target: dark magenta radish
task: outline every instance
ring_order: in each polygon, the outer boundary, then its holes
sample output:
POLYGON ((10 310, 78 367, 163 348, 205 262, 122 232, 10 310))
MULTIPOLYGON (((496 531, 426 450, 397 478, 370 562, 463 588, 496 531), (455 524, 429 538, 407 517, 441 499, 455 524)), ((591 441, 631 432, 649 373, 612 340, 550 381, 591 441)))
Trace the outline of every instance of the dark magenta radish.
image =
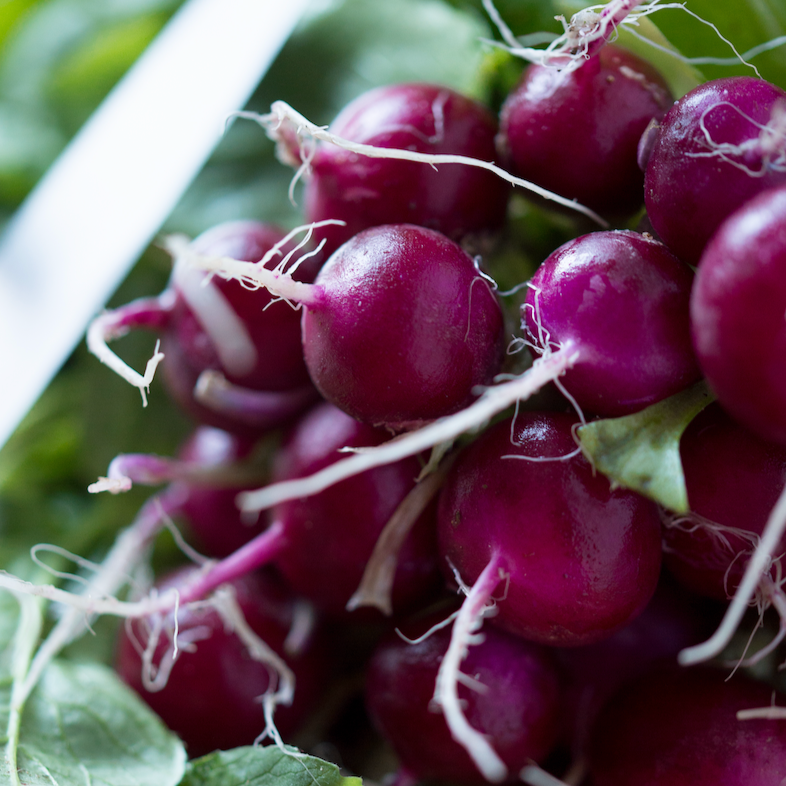
MULTIPOLYGON (((437 170, 421 163, 369 158, 324 142, 318 144, 309 165, 305 195, 305 212, 308 220, 340 219, 347 223, 343 228, 333 227, 321 231, 330 253, 363 229, 384 224, 411 223, 435 229, 457 241, 468 235, 499 230, 505 221, 509 185, 491 172, 456 164, 440 165, 437 170)), ((397 148, 429 154, 456 154, 491 162, 495 157, 494 139, 497 129, 496 119, 486 107, 448 88, 432 84, 411 83, 379 87, 360 96, 343 109, 330 126, 330 132, 352 142, 387 148, 397 148)))
POLYGON ((722 406, 736 418, 766 439, 786 443, 786 260, 786 186, 764 192, 730 216, 720 227, 703 254, 691 300, 691 326, 696 353, 703 372, 722 406))
POLYGON ((559 648, 555 652, 564 674, 565 709, 563 717, 572 752, 579 760, 584 757, 590 732, 602 707, 623 684, 661 665, 676 665, 678 653, 684 648, 698 643, 711 634, 721 614, 722 606, 692 594, 678 584, 664 571, 655 594, 642 613, 626 626, 602 641, 581 647, 559 648))
MULTIPOLYGON (((299 316, 285 303, 273 303, 269 293, 250 290, 236 282, 214 277, 206 283, 203 274, 176 261, 170 286, 159 296, 136 301, 99 317, 91 328, 88 342, 92 351, 144 392, 151 382, 124 366, 107 348, 105 342, 141 326, 161 333, 161 348, 166 359, 162 366, 170 395, 199 422, 228 430, 260 433, 299 413, 317 398, 304 363, 300 338, 299 316)), ((220 224, 193 240, 193 253, 224 255, 255 262, 269 254, 267 266, 273 268, 296 246, 292 243, 284 244, 285 233, 277 227, 248 220, 220 224)), ((313 259, 307 259, 294 273, 298 279, 312 281, 318 269, 313 259)))
POLYGON ((522 309, 522 322, 535 352, 541 354, 572 346, 577 350, 578 360, 559 380, 582 408, 597 415, 616 416, 636 411, 683 389, 701 377, 691 345, 689 322, 689 302, 693 273, 662 244, 648 236, 628 231, 593 232, 564 244, 546 259, 530 281, 526 302, 522 309))
POLYGON ((358 420, 395 429, 409 428, 460 410, 474 398, 477 387, 489 384, 501 366, 504 350, 504 325, 499 301, 473 260, 460 246, 437 231, 409 224, 397 224, 363 230, 332 255, 311 286, 231 258, 191 255, 192 264, 264 288, 303 306, 302 338, 306 363, 313 382, 325 398, 358 420))
POLYGON ((598 718, 590 747, 589 770, 593 786, 770 786, 781 786, 786 770, 786 724, 776 719, 736 719, 739 711, 769 706, 774 699, 772 688, 737 674, 728 681, 725 672, 706 668, 672 669, 647 674, 624 689, 608 704, 598 718))
MULTIPOLYGON (((483 641, 471 647, 462 665, 463 671, 477 681, 477 686, 462 685, 458 690, 468 722, 488 739, 508 769, 505 781, 516 782, 520 769, 532 760, 542 762, 556 745, 560 730, 561 689, 559 671, 549 650, 488 626, 483 632, 483 641)), ((444 628, 413 644, 396 636, 389 636, 381 642, 370 659, 366 679, 366 704, 374 723, 394 748, 403 772, 412 779, 479 786, 487 782, 462 746, 453 739, 443 714, 431 705, 438 671, 449 644, 450 632, 444 628)), ((442 618, 432 617, 402 626, 403 633, 412 639, 421 636, 442 618)))
MULTIPOLYGON (((251 657, 249 646, 212 606, 181 608, 177 613, 177 628, 173 614, 136 620, 127 624, 118 641, 115 666, 119 674, 184 741, 190 756, 201 756, 215 749, 227 749, 251 743, 266 730, 266 719, 261 697, 269 690, 279 690, 288 677, 294 677, 294 692, 291 705, 281 703, 275 710, 275 724, 281 735, 288 739, 313 708, 327 673, 326 653, 317 635, 299 642, 299 651, 287 653, 285 643, 294 623, 296 597, 271 575, 259 573, 231 582, 236 602, 251 631, 274 652, 271 657, 251 657), (276 661, 283 657, 283 666, 276 661)), ((194 569, 185 569, 169 576, 158 585, 160 591, 182 586, 194 569)))
POLYGON ((594 470, 578 452, 572 435, 573 417, 558 413, 523 413, 494 425, 461 454, 448 476, 440 498, 438 528, 440 552, 467 585, 474 585, 491 564, 496 568, 488 578, 490 593, 505 597, 496 603, 497 615, 490 621, 530 640, 571 647, 600 640, 632 621, 645 607, 657 587, 661 558, 660 522, 656 506, 633 492, 611 488, 608 480, 594 470))
POLYGON ((237 493, 245 489, 255 488, 269 478, 269 462, 256 455, 250 460, 253 453, 272 452, 272 448, 249 438, 207 426, 199 426, 180 448, 176 459, 147 454, 120 454, 111 462, 107 475, 88 488, 92 492, 109 491, 113 494, 129 490, 133 484, 144 485, 170 484, 155 499, 167 516, 185 520, 190 531, 197 539, 196 547, 211 557, 227 556, 261 532, 267 522, 245 521, 236 504, 237 493))
MULTIPOLYGON (((712 404, 695 418, 682 437, 680 450, 691 512, 685 516, 670 514, 664 516, 664 551, 666 563, 674 575, 688 588, 703 595, 723 600, 733 595, 786 481, 786 447, 763 439, 734 421, 716 404, 712 404)), ((762 603, 768 606, 777 590, 775 568, 772 575, 761 578, 759 593, 762 603)), ((786 547, 783 541, 775 556, 779 556, 786 547)))
POLYGON ((740 76, 719 79, 704 83, 681 98, 664 117, 648 158, 645 180, 645 204, 650 222, 662 240, 684 261, 694 265, 698 263, 705 246, 720 224, 733 212, 762 191, 786 181, 786 91, 759 78, 740 76))
MULTIPOLYGON (((422 467, 418 459, 410 458, 362 473, 317 495, 284 504, 272 511, 268 528, 230 555, 208 567, 180 592, 183 602, 202 598, 217 587, 262 566, 275 563, 297 592, 328 613, 343 615, 347 604, 360 582, 379 535, 396 509, 413 488, 422 467)), ((341 448, 358 449, 369 448, 390 439, 390 433, 356 421, 334 406, 323 402, 297 422, 277 457, 273 471, 276 478, 300 477, 331 465, 342 457, 341 448)), ((398 612, 417 605, 439 586, 439 572, 436 564, 435 505, 430 505, 416 520, 400 552, 392 590, 393 610, 398 612)))
POLYGON ((637 150, 640 137, 652 119, 659 120, 674 102, 664 78, 648 63, 619 47, 609 44, 577 68, 560 70, 548 65, 530 65, 521 82, 507 98, 501 110, 498 149, 513 173, 561 195, 571 198, 605 215, 633 215, 643 203, 643 175, 637 163, 637 150))
MULTIPOLYGON (((271 511, 271 526, 281 527, 286 545, 276 559, 277 566, 297 591, 312 599, 319 608, 334 615, 341 615, 358 586, 378 537, 398 506, 413 488, 422 465, 415 457, 367 472, 336 485, 317 495, 282 504, 271 511)), ((273 469, 274 480, 307 476, 339 460, 342 448, 372 447, 390 439, 390 433, 358 422, 329 404, 321 404, 300 421, 279 453, 273 469)), ((399 554, 392 589, 392 608, 397 613, 416 607, 433 596, 439 585, 436 557, 436 505, 432 504, 417 518, 399 554)))

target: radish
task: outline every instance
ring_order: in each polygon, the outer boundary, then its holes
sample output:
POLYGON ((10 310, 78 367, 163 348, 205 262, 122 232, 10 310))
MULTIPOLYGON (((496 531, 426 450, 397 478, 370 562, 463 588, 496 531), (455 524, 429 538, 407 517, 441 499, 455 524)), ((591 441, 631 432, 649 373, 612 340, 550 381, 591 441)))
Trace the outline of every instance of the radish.
POLYGON ((489 580, 488 599, 495 584, 506 596, 498 602, 494 623, 532 640, 555 645, 578 645, 600 640, 634 619, 645 607, 657 585, 661 559, 660 524, 656 506, 633 492, 612 488, 605 477, 594 474, 591 465, 577 453, 572 433, 575 418, 558 413, 522 413, 489 429, 460 456, 446 480, 440 498, 438 528, 440 553, 466 584, 473 584, 488 565, 496 565, 495 578, 489 580))
MULTIPOLYGON (((185 742, 190 757, 203 755, 217 748, 224 749, 250 744, 266 733, 289 736, 304 720, 315 704, 327 673, 324 646, 316 636, 300 641, 298 652, 287 652, 287 637, 294 622, 295 598, 271 575, 259 573, 235 581, 221 603, 180 609, 175 614, 155 615, 128 623, 117 642, 116 671, 185 742), (275 727, 271 723, 275 708, 275 727)), ((170 575, 159 583, 160 590, 171 590, 188 581, 189 568, 170 575)))
MULTIPOLYGON (((436 676, 449 644, 450 632, 443 628, 420 638, 436 620, 432 617, 403 626, 403 630, 414 642, 402 640, 399 636, 389 636, 380 643, 369 661, 366 679, 366 705, 376 726, 393 747, 400 761, 399 778, 465 784, 483 784, 487 781, 458 742, 453 739, 444 717, 432 704, 436 676)), ((488 739, 504 762, 508 780, 515 781, 521 768, 533 760, 542 762, 556 745, 560 730, 561 688, 559 671, 550 650, 490 627, 484 632, 483 640, 471 649, 464 664, 466 679, 458 691, 468 722, 488 739)))
POLYGON ((356 419, 394 429, 410 428, 460 409, 473 399, 476 386, 489 384, 500 367, 503 355, 503 317, 497 298, 471 258, 457 244, 436 231, 402 223, 365 230, 343 245, 323 267, 313 285, 299 283, 255 265, 226 258, 203 257, 175 244, 175 253, 187 254, 193 264, 240 279, 250 286, 265 286, 278 295, 303 305, 302 336, 306 363, 312 379, 323 396, 356 419))
POLYGON ((786 185, 764 192, 731 215, 720 227, 703 254, 691 300, 691 325, 697 356, 703 372, 723 407, 741 422, 767 439, 786 443, 786 325, 782 316, 786 310, 786 185))
MULTIPOLYGON (((435 229, 455 240, 501 229, 505 219, 509 185, 491 172, 459 165, 445 166, 437 170, 414 163, 364 157, 322 141, 312 150, 302 154, 298 148, 290 151, 293 161, 298 162, 303 154, 307 166, 304 210, 308 222, 337 218, 345 222, 345 227, 319 231, 317 235, 327 240, 326 252, 330 253, 363 229, 384 224, 411 223, 435 229)), ((487 161, 494 160, 497 121, 487 108, 451 89, 433 84, 410 83, 380 87, 363 94, 347 105, 330 125, 331 132, 353 142, 385 148, 398 148, 428 154, 457 154, 487 161)))
POLYGON ((738 674, 730 681, 723 672, 706 668, 671 669, 647 674, 624 689, 608 704, 598 718, 590 748, 590 777, 594 786, 741 786, 781 786, 786 769, 786 726, 781 721, 760 719, 740 720, 736 714, 752 707, 770 704, 774 695, 771 688, 738 674))
POLYGON ((683 648, 697 643, 712 632, 713 620, 717 622, 720 616, 719 605, 688 592, 665 573, 661 578, 655 594, 642 613, 630 623, 606 639, 586 646, 557 649, 556 656, 565 674, 565 710, 563 715, 573 754, 577 761, 584 761, 588 740, 597 715, 604 705, 624 684, 661 665, 674 665, 678 654, 683 648))
POLYGON ((244 521, 235 503, 238 490, 254 487, 269 476, 269 462, 251 461, 251 455, 260 452, 260 446, 271 448, 246 438, 207 426, 197 428, 180 448, 177 459, 144 454, 120 454, 111 462, 107 475, 87 488, 92 493, 107 491, 117 493, 128 491, 133 484, 156 485, 170 481, 169 486, 156 498, 167 516, 183 517, 208 555, 215 557, 227 556, 261 532, 262 525, 244 521))
MULTIPOLYGON (((166 354, 167 360, 163 367, 169 391, 178 404, 200 422, 230 431, 247 431, 258 434, 299 413, 317 399, 303 360, 298 316, 286 304, 276 303, 265 293, 252 292, 235 282, 220 279, 208 280, 201 274, 176 263, 169 287, 156 298, 144 298, 99 316, 88 330, 88 346, 96 356, 140 390, 144 402, 155 368, 166 354), (143 377, 109 351, 106 341, 123 336, 136 327, 159 331, 163 352, 157 352, 143 377)), ((224 254, 252 261, 263 260, 269 267, 292 256, 297 250, 283 231, 273 226, 247 220, 218 225, 192 241, 194 253, 224 254)), ((299 280, 313 280, 318 268, 314 260, 306 258, 295 274, 299 280)))
MULTIPOLYGON (((781 494, 786 476, 786 447, 762 439, 734 421, 714 403, 697 416, 681 438, 680 449, 691 512, 685 516, 664 513, 664 551, 666 564, 683 585, 704 596, 725 600, 737 590, 751 555, 756 549, 767 521, 781 494)), ((755 654, 756 661, 773 650, 786 635, 786 596, 781 586, 784 579, 780 558, 786 548, 783 538, 774 553, 772 563, 758 581, 755 600, 762 614, 772 605, 781 617, 780 631, 772 642, 755 654)))
POLYGON ((590 233, 565 244, 550 255, 531 279, 522 314, 530 345, 538 355, 569 346, 578 348, 578 360, 560 381, 580 407, 602 416, 616 416, 631 413, 680 391, 701 377, 690 342, 689 301, 693 276, 689 268, 652 237, 628 231, 611 231, 590 233))
POLYGON ((705 246, 720 224, 734 211, 760 192, 786 181, 786 93, 780 88, 755 77, 730 77, 704 83, 681 98, 665 116, 655 138, 646 164, 645 201, 648 218, 661 239, 686 263, 698 264, 705 246))
POLYGON ((571 198, 603 214, 629 216, 638 210, 643 201, 643 175, 637 163, 637 150, 640 137, 650 122, 661 119, 674 100, 663 77, 647 62, 610 43, 576 69, 559 71, 547 65, 532 65, 527 69, 521 82, 506 99, 501 111, 497 144, 504 161, 508 161, 512 172, 550 190, 571 198))
POLYGON ((656 588, 661 562, 660 527, 656 505, 632 492, 612 489, 606 478, 595 474, 587 461, 576 451, 572 431, 576 419, 560 413, 527 413, 496 423, 460 455, 447 477, 439 501, 438 530, 440 554, 467 596, 454 623, 450 644, 439 673, 435 698, 443 707, 447 723, 487 778, 492 779, 503 770, 499 755, 478 730, 468 727, 456 695, 460 664, 485 616, 493 616, 493 623, 525 638, 550 645, 574 646, 598 641, 630 622, 643 610, 656 588))

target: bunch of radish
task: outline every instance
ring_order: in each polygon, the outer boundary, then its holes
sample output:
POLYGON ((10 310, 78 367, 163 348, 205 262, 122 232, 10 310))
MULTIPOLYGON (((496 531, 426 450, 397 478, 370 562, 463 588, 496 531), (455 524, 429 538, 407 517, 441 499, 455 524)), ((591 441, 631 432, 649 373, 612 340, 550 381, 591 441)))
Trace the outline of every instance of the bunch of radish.
MULTIPOLYGON (((92 351, 147 395, 159 362, 172 395, 200 424, 178 458, 120 455, 93 490, 124 491, 134 484, 169 484, 151 500, 126 534, 126 568, 138 562, 170 518, 190 522, 183 549, 193 566, 140 589, 118 647, 118 670, 185 740, 192 755, 264 739, 298 743, 330 729, 311 712, 319 693, 342 678, 348 640, 366 684, 367 716, 398 761, 396 782, 573 784, 781 784, 786 773, 786 712, 769 706, 772 689, 738 673, 724 682, 733 666, 762 663, 786 635, 786 579, 780 559, 786 536, 786 92, 755 76, 707 82, 675 101, 664 78, 649 64, 609 40, 638 4, 617 0, 576 16, 547 50, 526 49, 502 28, 512 52, 532 61, 498 112, 438 84, 403 84, 374 90, 350 103, 328 129, 316 126, 283 103, 256 117, 305 184, 303 226, 291 233, 247 219, 216 227, 196 239, 167 238, 175 266, 168 290, 98 317, 88 335, 92 351), (716 401, 690 423, 680 445, 689 509, 670 509, 645 488, 626 488, 597 469, 580 436, 587 423, 653 411, 703 379, 716 401), (544 258, 520 299, 500 292, 486 265, 505 230, 512 191, 578 218, 576 236, 544 258), (750 605, 781 615, 770 642, 730 663, 728 646, 750 605), (162 340, 144 376, 128 368, 107 345, 134 327, 155 330, 162 340)), ((59 642, 78 634, 75 618, 64 618, 59 642)), ((102 591, 121 589, 104 574, 102 591)))

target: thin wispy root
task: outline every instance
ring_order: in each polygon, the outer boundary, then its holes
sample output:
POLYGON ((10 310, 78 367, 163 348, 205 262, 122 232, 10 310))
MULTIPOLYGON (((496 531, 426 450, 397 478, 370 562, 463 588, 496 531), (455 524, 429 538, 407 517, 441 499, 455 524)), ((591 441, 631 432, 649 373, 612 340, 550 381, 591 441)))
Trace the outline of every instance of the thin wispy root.
POLYGON ((270 113, 263 115, 251 112, 238 112, 237 116, 255 121, 264 128, 267 134, 279 147, 279 158, 289 163, 293 162, 292 147, 294 139, 299 144, 301 164, 293 180, 293 186, 300 177, 308 174, 310 161, 313 156, 315 140, 329 143, 356 154, 372 158, 391 159, 422 163, 436 168, 442 165, 463 165, 484 169, 493 173, 515 186, 521 187, 549 201, 555 202, 571 210, 584 214, 604 229, 609 227, 608 222, 589 208, 541 187, 532 182, 516 177, 492 162, 472 158, 468 156, 447 154, 430 154, 395 148, 388 148, 354 142, 332 133, 325 127, 314 124, 284 101, 277 101, 272 104, 270 113))
POLYGON ((532 367, 520 375, 485 389, 476 401, 463 410, 365 451, 353 454, 308 477, 273 484, 254 491, 244 492, 238 495, 239 506, 245 511, 261 511, 283 502, 316 494, 337 483, 374 467, 386 465, 453 441, 463 434, 476 431, 486 425, 492 418, 517 402, 528 398, 548 383, 556 379, 579 361, 579 351, 571 342, 554 352, 549 351, 533 363, 532 367))
POLYGON ((786 529, 786 486, 773 508, 758 544, 747 566, 742 579, 716 632, 704 643, 682 650, 677 658, 681 664, 686 666, 710 660, 720 654, 731 640, 761 585, 762 579, 768 574, 777 550, 786 529))

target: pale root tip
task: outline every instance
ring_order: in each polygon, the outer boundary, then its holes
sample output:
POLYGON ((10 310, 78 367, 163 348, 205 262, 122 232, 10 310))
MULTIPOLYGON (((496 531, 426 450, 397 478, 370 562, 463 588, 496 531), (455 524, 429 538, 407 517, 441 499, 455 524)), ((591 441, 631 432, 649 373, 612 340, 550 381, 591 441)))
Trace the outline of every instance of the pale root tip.
POLYGON ((88 486, 88 492, 94 494, 104 492, 108 492, 112 494, 117 494, 129 491, 132 487, 132 480, 128 477, 123 476, 118 478, 99 477, 97 481, 88 486))

